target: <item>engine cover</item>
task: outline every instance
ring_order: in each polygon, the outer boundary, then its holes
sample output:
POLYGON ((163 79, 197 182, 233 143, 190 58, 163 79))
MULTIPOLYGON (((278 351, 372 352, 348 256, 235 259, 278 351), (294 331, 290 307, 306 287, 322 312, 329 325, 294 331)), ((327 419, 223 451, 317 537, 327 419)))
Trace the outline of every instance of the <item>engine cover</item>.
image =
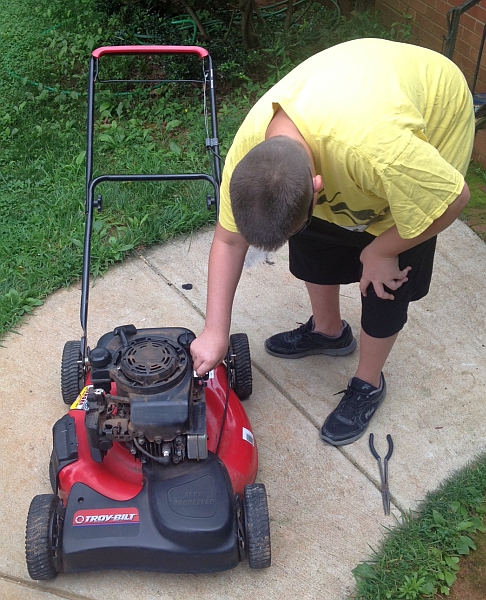
POLYGON ((173 454, 176 450, 181 454, 181 436, 188 436, 183 445, 189 450, 188 454, 204 457, 205 452, 201 442, 206 436, 204 389, 199 379, 194 377, 192 359, 188 348, 195 337, 193 332, 184 328, 137 329, 131 324, 116 329, 100 338, 96 347, 89 352, 92 388, 104 391, 104 407, 97 407, 98 417, 98 435, 112 441, 133 441, 140 452, 147 451, 148 445, 139 450, 146 443, 150 445, 148 455, 152 456, 165 450, 164 442, 174 442, 168 451, 173 454))
POLYGON ((117 388, 123 388, 129 393, 156 394, 173 388, 182 380, 188 369, 188 356, 183 347, 164 337, 152 335, 154 336, 140 336, 130 341, 129 345, 121 350, 115 362, 116 371, 113 375, 117 383, 117 388))

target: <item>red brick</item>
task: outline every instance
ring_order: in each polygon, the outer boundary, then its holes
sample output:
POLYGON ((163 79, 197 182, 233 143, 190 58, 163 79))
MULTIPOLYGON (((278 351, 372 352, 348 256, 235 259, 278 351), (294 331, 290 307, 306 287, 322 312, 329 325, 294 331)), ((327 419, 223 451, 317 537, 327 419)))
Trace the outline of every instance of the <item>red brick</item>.
POLYGON ((436 23, 447 23, 445 15, 439 12, 431 7, 427 6, 425 12, 425 16, 430 19, 431 22, 436 23))
POLYGON ((470 46, 474 48, 479 49, 480 44, 481 40, 481 37, 469 29, 464 27, 460 27, 458 33, 458 38, 470 46))
POLYGON ((410 14, 412 18, 412 21, 416 21, 415 20, 417 14, 417 11, 415 9, 409 8, 408 9, 408 14, 410 14))
POLYGON ((416 20, 416 24, 425 32, 427 36, 430 35, 434 36, 438 38, 442 41, 443 37, 447 34, 447 30, 442 23, 436 23, 432 22, 423 15, 417 14, 416 20))
POLYGON ((485 28, 485 23, 481 22, 476 20, 474 28, 474 32, 481 36, 483 35, 483 32, 485 28))
POLYGON ((409 8, 408 4, 407 2, 403 2, 399 0, 398 1, 393 3, 393 4, 401 15, 406 14, 409 8))
POLYGON ((473 17, 467 12, 460 16, 460 25, 468 29, 473 30, 475 29, 475 26, 478 21, 479 20, 473 17))
POLYGON ((400 14, 392 11, 390 11, 385 15, 384 16, 389 26, 390 25, 396 23, 402 24, 402 18, 400 14))
POLYGON ((425 14, 426 4, 424 1, 420 0, 409 0, 409 4, 410 8, 415 10, 420 13, 425 14))
POLYGON ((431 25, 431 21, 423 14, 417 13, 416 19, 415 21, 419 26, 425 30, 429 29, 431 25))
MULTIPOLYGON (((485 66, 484 64, 479 66, 478 75, 478 79, 476 85, 476 91, 478 91, 483 87, 482 82, 486 80, 486 64, 485 66)), ((475 68, 476 66, 476 61, 475 63, 475 68)), ((480 90, 482 91, 486 91, 486 90, 480 90)), ((474 74, 474 69, 473 72, 474 74)))
POLYGON ((445 48, 445 43, 444 39, 447 33, 447 32, 441 24, 438 24, 430 23, 428 29, 431 35, 432 35, 440 40, 441 46, 441 50, 443 45, 445 48))
POLYGON ((486 130, 482 129, 476 133, 474 142, 473 151, 472 157, 474 161, 478 162, 484 169, 486 166, 486 130))
POLYGON ((474 59, 477 57, 478 52, 479 42, 476 46, 476 40, 472 40, 472 35, 470 31, 462 31, 461 35, 457 34, 455 49, 456 52, 460 52, 469 58, 474 59), (471 50, 473 51, 471 54, 471 50))
POLYGON ((417 45, 434 50, 441 53, 442 45, 442 40, 437 37, 432 35, 428 29, 424 29, 420 27, 416 27, 414 30, 414 34, 417 38, 417 45))
POLYGON ((469 85, 472 86, 473 79, 475 67, 475 62, 474 62, 467 58, 459 55, 461 59, 460 61, 454 55, 454 61, 461 69, 465 76, 467 80, 469 85))
POLYGON ((447 15, 446 14, 450 9, 451 8, 449 3, 447 2, 439 1, 435 3, 430 3, 433 8, 434 8, 443 15, 447 15))
POLYGON ((479 78, 477 79, 475 88, 474 93, 485 93, 486 91, 486 80, 483 76, 483 78, 479 78))
POLYGON ((473 17, 474 17, 480 21, 485 22, 486 20, 486 8, 480 4, 477 5, 468 10, 467 13, 473 17))
POLYGON ((379 12, 385 12, 389 10, 390 10, 391 6, 390 6, 389 2, 379 1, 375 3, 375 7, 373 8, 379 12))
POLYGON ((380 9, 380 13, 383 15, 388 15, 392 14, 396 16, 400 15, 400 12, 393 7, 387 4, 383 4, 380 9))

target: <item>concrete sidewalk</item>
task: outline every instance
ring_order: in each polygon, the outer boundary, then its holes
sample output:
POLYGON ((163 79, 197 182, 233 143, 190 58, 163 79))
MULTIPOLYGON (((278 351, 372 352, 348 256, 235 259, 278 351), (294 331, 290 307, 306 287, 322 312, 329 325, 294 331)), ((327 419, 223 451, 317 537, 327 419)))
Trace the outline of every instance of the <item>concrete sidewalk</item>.
MULTIPOLYGON (((25 565, 24 540, 26 516, 33 495, 51 492, 48 475, 52 424, 67 411, 60 394, 60 364, 64 342, 81 338, 79 320, 80 286, 54 293, 0 348, 0 404, 4 426, 1 442, 1 497, 0 598, 9 600, 110 599, 138 600, 283 598, 344 600, 352 594, 354 583, 351 570, 378 547, 386 531, 405 510, 414 509, 427 492, 486 448, 486 404, 483 400, 486 381, 486 246, 463 223, 457 222, 440 236, 431 294, 411 308, 408 323, 385 368, 389 396, 370 425, 379 451, 385 450, 385 434, 392 434, 396 448, 389 466, 393 516, 383 517, 377 465, 369 451, 367 435, 354 444, 338 449, 324 444, 317 435, 323 420, 341 397, 332 395, 344 389, 357 364, 358 353, 345 357, 312 357, 287 361, 267 355, 262 347, 265 337, 308 320, 310 313, 305 287, 288 273, 285 248, 245 269, 236 297, 232 330, 249 334, 254 380, 253 395, 245 404, 258 443, 260 467, 257 480, 266 484, 271 524, 273 567, 263 571, 251 571, 245 561, 232 571, 208 575, 175 575, 133 572, 105 572, 60 576, 49 582, 30 581, 25 565)), ((136 327, 182 326, 201 332, 205 305, 207 258, 213 231, 206 231, 162 245, 111 269, 104 278, 97 279, 90 292, 89 341, 92 347, 100 335, 122 324, 133 323, 136 327), (181 288, 191 282, 192 289, 181 288)), ((357 284, 342 288, 342 312, 357 336, 359 332, 360 304, 357 284)))

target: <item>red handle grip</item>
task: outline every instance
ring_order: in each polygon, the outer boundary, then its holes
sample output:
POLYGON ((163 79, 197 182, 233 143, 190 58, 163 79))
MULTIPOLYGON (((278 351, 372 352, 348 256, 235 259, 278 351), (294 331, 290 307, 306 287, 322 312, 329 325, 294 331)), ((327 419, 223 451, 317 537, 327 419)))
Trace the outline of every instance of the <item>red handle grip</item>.
POLYGON ((106 54, 191 54, 197 54, 201 59, 209 55, 207 50, 198 46, 175 46, 153 45, 128 45, 126 46, 110 46, 100 47, 92 51, 92 56, 97 59, 106 54))

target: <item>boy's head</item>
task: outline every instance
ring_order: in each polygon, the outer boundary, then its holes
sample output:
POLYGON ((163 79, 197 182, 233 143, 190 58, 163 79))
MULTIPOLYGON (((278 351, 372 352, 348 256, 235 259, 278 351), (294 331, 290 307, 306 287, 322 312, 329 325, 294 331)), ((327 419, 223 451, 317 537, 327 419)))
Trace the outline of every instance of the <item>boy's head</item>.
POLYGON ((284 244, 305 222, 313 199, 314 190, 309 156, 302 144, 286 136, 275 136, 261 143, 252 149, 238 164, 234 170, 230 183, 230 194, 232 210, 238 230, 249 244, 267 250, 275 250, 284 244))

